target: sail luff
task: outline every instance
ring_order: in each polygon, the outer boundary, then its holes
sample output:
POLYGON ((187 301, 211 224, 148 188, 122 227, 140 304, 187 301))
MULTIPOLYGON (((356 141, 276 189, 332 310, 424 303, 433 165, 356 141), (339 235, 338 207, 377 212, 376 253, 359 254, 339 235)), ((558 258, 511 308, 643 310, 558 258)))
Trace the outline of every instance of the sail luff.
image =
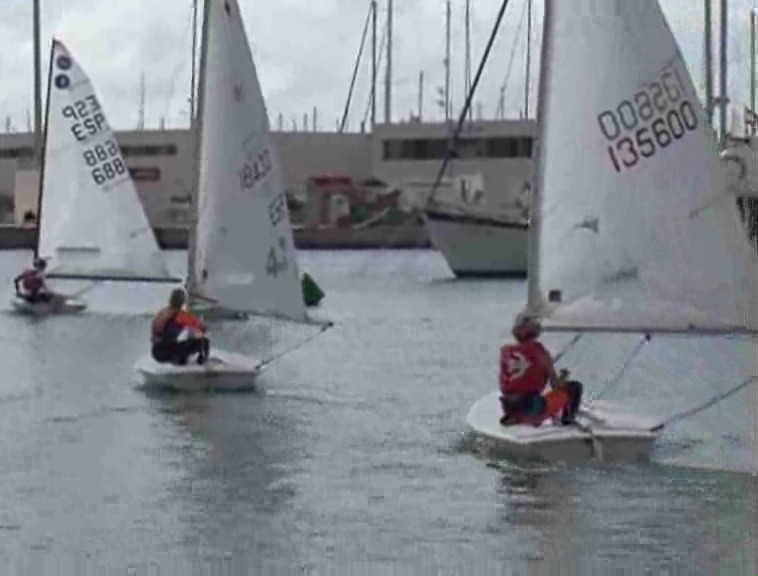
MULTIPOLYGON (((192 309, 199 291, 197 279, 197 229, 200 216, 200 194, 203 120, 206 95, 207 62, 208 40, 208 26, 210 14, 210 0, 204 0, 201 34, 201 47, 197 105, 196 114, 190 118, 194 152, 193 179, 191 196, 190 219, 188 230, 187 277, 187 307, 192 309)), ((194 64, 194 52, 192 56, 194 64)))
POLYGON ((43 130, 43 139, 41 147, 41 156, 39 159, 38 188, 36 230, 35 236, 34 255, 35 259, 39 257, 39 249, 41 233, 43 221, 43 204, 45 161, 46 155, 50 107, 50 99, 55 48, 57 41, 54 37, 51 43, 48 72, 45 107, 45 118, 43 130))
MULTIPOLYGON (((542 188, 544 184, 544 177, 543 173, 545 140, 543 135, 547 112, 547 95, 549 91, 549 75, 545 72, 541 72, 539 77, 537 115, 538 128, 535 144, 532 148, 535 155, 535 160, 533 166, 533 184, 531 193, 529 218, 527 278, 528 284, 528 294, 527 309, 535 313, 539 312, 543 307, 541 295, 540 253, 542 220, 541 216, 542 206, 542 188)), ((551 60, 552 36, 553 0, 544 0, 543 28, 540 70, 547 71, 551 60)))

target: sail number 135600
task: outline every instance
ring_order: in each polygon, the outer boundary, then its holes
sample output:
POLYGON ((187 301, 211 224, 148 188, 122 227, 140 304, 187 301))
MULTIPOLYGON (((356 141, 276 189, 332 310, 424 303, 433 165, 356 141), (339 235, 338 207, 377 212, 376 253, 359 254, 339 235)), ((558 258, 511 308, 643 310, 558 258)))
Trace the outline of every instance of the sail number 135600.
POLYGON ((657 80, 638 92, 631 98, 621 101, 614 110, 604 110, 597 118, 600 131, 610 144, 607 148, 609 160, 616 172, 633 168, 646 158, 650 158, 698 128, 698 119, 695 109, 686 96, 685 90, 677 69, 672 66, 664 71, 657 80))

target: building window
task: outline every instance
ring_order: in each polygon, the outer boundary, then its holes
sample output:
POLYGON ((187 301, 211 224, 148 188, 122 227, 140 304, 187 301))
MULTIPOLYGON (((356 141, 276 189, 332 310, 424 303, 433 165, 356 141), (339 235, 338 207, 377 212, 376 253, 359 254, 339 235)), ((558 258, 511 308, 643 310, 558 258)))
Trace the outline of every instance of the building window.
POLYGON ((517 138, 491 138, 487 140, 487 157, 492 158, 532 158, 532 150, 533 140, 528 137, 519 137, 517 138))
POLYGON ((161 173, 159 167, 129 167, 129 171, 131 176, 134 181, 156 182, 160 180, 161 173))
POLYGON ((120 147, 124 157, 137 156, 173 156, 177 155, 177 146, 173 144, 166 145, 156 145, 134 146, 125 145, 120 147))
POLYGON ((530 137, 523 137, 518 139, 519 143, 519 157, 526 158, 532 158, 533 150, 533 144, 534 140, 530 137))
MULTIPOLYGON (((461 160, 468 160, 488 158, 531 158, 533 140, 529 137, 494 137, 490 138, 461 138, 457 141, 454 157, 461 160)), ((403 161, 444 160, 448 149, 449 141, 443 138, 436 139, 414 139, 388 140, 383 142, 383 157, 385 161, 403 161)))
POLYGON ((0 159, 7 159, 30 158, 34 158, 34 152, 33 148, 29 147, 25 147, 23 148, 18 148, 0 149, 0 159))

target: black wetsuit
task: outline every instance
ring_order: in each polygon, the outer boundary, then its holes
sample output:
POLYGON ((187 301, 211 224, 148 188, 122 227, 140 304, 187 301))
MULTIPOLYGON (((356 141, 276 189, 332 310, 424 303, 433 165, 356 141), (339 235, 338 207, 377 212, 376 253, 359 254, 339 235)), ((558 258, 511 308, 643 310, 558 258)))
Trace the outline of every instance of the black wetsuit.
POLYGON ((185 328, 174 320, 177 313, 165 322, 162 333, 159 337, 153 336, 152 341, 152 356, 158 363, 170 363, 180 365, 185 365, 189 357, 194 354, 198 354, 198 364, 203 364, 208 357, 209 351, 209 340, 205 337, 189 338, 181 342, 177 339, 185 328))

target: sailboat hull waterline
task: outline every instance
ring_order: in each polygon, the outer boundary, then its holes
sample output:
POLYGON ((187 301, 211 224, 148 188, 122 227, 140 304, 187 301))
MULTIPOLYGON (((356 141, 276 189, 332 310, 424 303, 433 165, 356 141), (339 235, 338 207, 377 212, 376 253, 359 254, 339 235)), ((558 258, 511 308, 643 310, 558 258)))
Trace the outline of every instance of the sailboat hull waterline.
POLYGON ((87 309, 87 305, 84 301, 77 299, 72 299, 58 300, 50 302, 38 302, 32 303, 21 297, 16 296, 11 300, 12 307, 15 312, 19 314, 35 316, 39 316, 75 314, 81 313, 87 309))
POLYGON ((145 387, 168 391, 192 393, 253 391, 256 387, 258 377, 263 368, 261 362, 250 357, 214 349, 207 363, 200 366, 190 360, 186 365, 161 364, 156 361, 148 354, 138 362, 136 369, 143 379, 145 387))
POLYGON ((656 433, 650 430, 660 423, 656 419, 623 413, 611 403, 602 402, 588 403, 577 416, 577 425, 557 425, 547 422, 538 427, 527 425, 502 426, 499 421, 502 415, 498 391, 485 396, 473 405, 467 417, 467 423, 477 434, 495 442, 497 452, 511 458, 530 458, 574 462, 595 458, 608 462, 629 462, 647 460, 657 437, 656 433))

